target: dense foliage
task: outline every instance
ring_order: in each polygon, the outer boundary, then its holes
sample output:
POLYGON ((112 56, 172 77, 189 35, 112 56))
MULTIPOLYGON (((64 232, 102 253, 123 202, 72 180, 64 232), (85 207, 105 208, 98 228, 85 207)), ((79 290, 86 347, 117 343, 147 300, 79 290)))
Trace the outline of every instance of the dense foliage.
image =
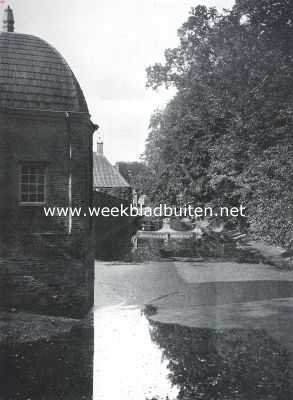
POLYGON ((177 48, 165 50, 165 63, 153 65, 147 69, 149 87, 156 89, 163 85, 177 88, 176 94, 164 110, 157 110, 151 118, 149 135, 144 156, 148 166, 156 173, 152 186, 153 198, 172 203, 180 191, 186 201, 231 205, 246 204, 248 209, 248 219, 251 231, 257 236, 276 243, 288 245, 292 239, 293 149, 292 126, 293 100, 293 48, 291 44, 293 36, 293 2, 289 0, 237 0, 232 10, 219 14, 216 9, 199 6, 192 9, 187 20, 178 31, 180 42, 177 48))
POLYGON ((120 173, 124 178, 132 187, 132 188, 136 190, 138 195, 150 193, 152 185, 153 178, 155 174, 152 171, 145 163, 141 162, 127 162, 121 161, 116 164, 118 168, 120 173))

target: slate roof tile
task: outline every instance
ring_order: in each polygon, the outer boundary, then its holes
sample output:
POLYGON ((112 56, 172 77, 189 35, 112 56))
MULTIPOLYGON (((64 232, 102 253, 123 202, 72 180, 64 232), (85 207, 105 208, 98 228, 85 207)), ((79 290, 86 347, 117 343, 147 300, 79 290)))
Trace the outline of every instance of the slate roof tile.
POLYGON ((95 153, 93 155, 93 182, 94 188, 116 188, 131 187, 119 172, 107 159, 104 155, 99 155, 95 153))
POLYGON ((0 107, 7 108, 17 108, 33 110, 67 111, 76 112, 88 112, 87 105, 79 84, 70 68, 62 56, 50 45, 40 38, 30 35, 20 34, 9 32, 0 32, 0 107))

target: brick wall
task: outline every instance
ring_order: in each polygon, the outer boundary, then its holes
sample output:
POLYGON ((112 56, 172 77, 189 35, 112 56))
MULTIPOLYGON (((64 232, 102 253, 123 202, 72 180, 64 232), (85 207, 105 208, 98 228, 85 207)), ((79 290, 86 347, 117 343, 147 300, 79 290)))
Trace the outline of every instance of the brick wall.
POLYGON ((24 206, 19 204, 19 166, 21 162, 39 161, 47 164, 46 206, 69 206, 69 174, 72 174, 72 206, 91 206, 92 178, 92 164, 91 160, 93 127, 88 114, 71 114, 69 119, 64 113, 16 111, 0 111, 0 239, 7 243, 12 253, 17 254, 15 259, 8 258, 2 259, 1 281, 5 283, 5 275, 14 289, 14 294, 7 295, 6 306, 40 307, 43 311, 50 310, 57 314, 72 315, 80 314, 90 307, 93 297, 93 275, 94 261, 92 247, 92 233, 90 218, 72 218, 72 234, 68 235, 69 217, 44 217, 42 206, 24 206), (71 144, 72 156, 69 160, 69 142, 71 144), (40 286, 45 294, 41 295, 40 286), (59 293, 51 295, 54 291, 59 293))

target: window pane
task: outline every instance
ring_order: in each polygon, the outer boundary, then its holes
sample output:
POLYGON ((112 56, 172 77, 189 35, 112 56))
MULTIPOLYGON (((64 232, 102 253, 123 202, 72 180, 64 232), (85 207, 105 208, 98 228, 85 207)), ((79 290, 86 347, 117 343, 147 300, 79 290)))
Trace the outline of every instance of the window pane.
POLYGON ((34 166, 30 166, 29 169, 29 173, 31 174, 35 174, 36 172, 36 168, 38 167, 34 166))
POLYGON ((32 202, 37 202, 37 195, 35 194, 30 194, 29 197, 29 201, 32 202))
POLYGON ((44 202, 44 195, 42 194, 38 194, 37 197, 37 201, 40 202, 44 202))
POLYGON ((21 166, 21 171, 20 169, 21 174, 20 179, 21 186, 20 187, 21 193, 20 197, 22 202, 36 203, 45 202, 45 167, 42 165, 33 164, 35 165, 25 165, 21 166))
POLYGON ((29 175, 22 175, 21 180, 21 181, 25 183, 29 182, 29 175))
POLYGON ((37 175, 30 175, 30 183, 36 183, 37 177, 37 175))
POLYGON ((28 193, 29 191, 29 185, 25 184, 23 184, 22 183, 21 188, 22 193, 28 193))
POLYGON ((36 185, 30 184, 29 187, 29 192, 32 193, 36 193, 37 189, 36 185))
POLYGON ((26 194, 22 193, 21 197, 21 201, 23 202, 27 202, 29 199, 28 194, 26 194))
POLYGON ((38 182, 39 184, 44 183, 44 174, 42 175, 38 175, 38 182))

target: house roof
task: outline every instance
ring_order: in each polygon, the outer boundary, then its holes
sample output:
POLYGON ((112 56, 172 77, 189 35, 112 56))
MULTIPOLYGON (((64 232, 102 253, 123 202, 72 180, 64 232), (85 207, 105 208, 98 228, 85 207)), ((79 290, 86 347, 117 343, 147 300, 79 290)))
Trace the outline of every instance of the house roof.
POLYGON ((93 184, 94 188, 126 188, 131 186, 128 183, 114 166, 109 162, 105 156, 100 154, 94 153, 93 156, 93 184))
POLYGON ((76 78, 61 54, 56 51, 53 47, 43 40, 37 37, 29 35, 10 32, 0 32, 0 107, 7 108, 33 110, 40 110, 82 112, 88 112, 87 104, 76 78))

